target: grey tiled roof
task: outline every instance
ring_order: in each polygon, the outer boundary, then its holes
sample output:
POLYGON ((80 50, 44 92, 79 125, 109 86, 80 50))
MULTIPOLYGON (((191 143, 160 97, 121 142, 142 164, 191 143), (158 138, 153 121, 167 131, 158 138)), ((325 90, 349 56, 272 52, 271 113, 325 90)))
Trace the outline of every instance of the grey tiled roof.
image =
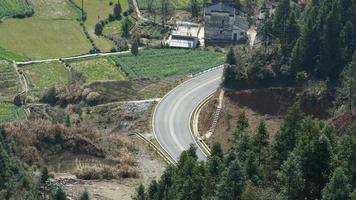
POLYGON ((235 9, 232 7, 228 5, 221 2, 216 4, 206 7, 208 8, 205 8, 205 14, 209 15, 210 14, 213 12, 222 12, 229 13, 229 15, 235 15, 235 9))

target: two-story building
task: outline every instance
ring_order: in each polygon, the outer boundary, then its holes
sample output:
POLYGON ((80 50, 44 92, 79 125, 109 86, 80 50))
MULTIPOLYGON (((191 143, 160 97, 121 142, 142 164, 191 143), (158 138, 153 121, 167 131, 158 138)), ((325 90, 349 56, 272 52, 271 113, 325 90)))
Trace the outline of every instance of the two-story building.
POLYGON ((245 41, 247 38, 247 31, 249 27, 247 21, 246 21, 236 14, 236 9, 221 2, 216 4, 209 6, 204 9, 205 33, 204 40, 209 40, 232 41, 245 41))

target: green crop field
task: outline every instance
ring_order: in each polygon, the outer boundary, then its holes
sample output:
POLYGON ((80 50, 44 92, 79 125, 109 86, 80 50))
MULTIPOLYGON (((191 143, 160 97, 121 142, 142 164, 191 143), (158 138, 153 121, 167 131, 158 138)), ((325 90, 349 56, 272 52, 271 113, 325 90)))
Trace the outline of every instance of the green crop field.
POLYGON ((0 60, 0 100, 2 101, 4 100, 11 101, 16 94, 21 91, 21 85, 19 81, 19 79, 14 69, 9 62, 8 62, 4 60, 0 60))
POLYGON ((80 15, 79 9, 76 8, 66 0, 31 0, 35 11, 35 14, 31 17, 23 19, 7 19, 2 23, 0 23, 0 46, 9 51, 15 52, 31 59, 40 59, 70 56, 88 53, 91 48, 89 41, 87 40, 77 19, 80 15))
POLYGON ((99 58, 97 59, 92 59, 80 61, 78 61, 71 63, 71 66, 77 71, 83 74, 84 77, 87 83, 88 82, 102 80, 125 80, 126 78, 124 74, 115 64, 110 58, 99 58))
MULTIPOLYGON (((103 51, 110 51, 111 48, 115 46, 113 42, 105 38, 96 36, 94 32, 95 25, 98 21, 98 17, 100 19, 106 19, 110 13, 113 13, 113 9, 114 7, 109 5, 110 2, 114 3, 118 1, 116 0, 91 0, 89 1, 84 1, 84 9, 87 14, 87 20, 85 21, 85 25, 88 31, 91 38, 93 38, 94 42, 98 47, 100 49, 103 51)), ((127 0, 119 0, 123 11, 127 10, 128 6, 128 4, 127 0)), ((77 5, 81 5, 81 0, 74 0, 74 1, 77 5)))
POLYGON ((221 53, 209 51, 178 49, 148 49, 140 51, 137 57, 130 54, 126 54, 112 57, 114 61, 116 61, 128 75, 129 79, 152 79, 156 80, 161 79, 168 79, 199 72, 219 65, 224 62, 224 55, 221 53))
POLYGON ((8 16, 12 16, 21 15, 25 14, 26 11, 30 11, 31 9, 28 5, 25 0, 1 0, 0 3, 0 18, 2 18, 8 16))
POLYGON ((29 80, 30 94, 35 96, 36 97, 40 97, 44 92, 45 91, 52 86, 64 86, 70 82, 70 72, 66 69, 64 65, 58 62, 50 62, 52 63, 48 63, 36 64, 30 65, 23 68, 23 72, 24 72, 28 80, 29 80))
POLYGON ((12 120, 26 116, 25 115, 25 113, 23 109, 14 105, 15 104, 4 102, 0 102, 0 123, 12 120))

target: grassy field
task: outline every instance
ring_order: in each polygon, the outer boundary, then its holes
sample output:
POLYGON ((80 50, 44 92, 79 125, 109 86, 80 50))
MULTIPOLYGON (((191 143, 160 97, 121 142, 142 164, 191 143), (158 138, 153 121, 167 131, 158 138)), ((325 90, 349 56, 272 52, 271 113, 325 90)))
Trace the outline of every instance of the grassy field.
POLYGON ((14 69, 11 65, 11 64, 6 61, 2 60, 0 60, 0 101, 4 101, 4 100, 8 101, 12 101, 13 97, 21 90, 21 85, 19 81, 18 77, 14 69))
POLYGON ((117 62, 128 75, 129 79, 150 79, 155 80, 164 79, 168 79, 199 72, 219 65, 224 62, 224 55, 221 53, 209 51, 178 49, 148 49, 140 51, 137 57, 130 54, 121 55, 112 57, 117 62))
POLYGON ((14 105, 15 104, 4 102, 0 102, 0 123, 16 119, 25 116, 25 113, 23 109, 14 105))
POLYGON ((23 61, 28 59, 25 56, 17 54, 18 53, 11 52, 5 49, 0 47, 0 60, 2 59, 10 61, 23 61))
POLYGON ((88 60, 78 61, 71 63, 71 66, 77 71, 83 74, 84 77, 87 82, 102 80, 125 80, 126 78, 124 74, 115 64, 110 58, 100 58, 96 59, 92 59, 88 60))
POLYGON ((32 0, 35 12, 33 17, 22 19, 8 19, 0 24, 0 46, 12 52, 18 53, 32 59, 39 59, 59 57, 69 56, 88 53, 91 47, 90 43, 86 38, 79 24, 76 20, 80 15, 79 10, 76 8, 66 0, 32 0))
POLYGON ((31 10, 31 9, 28 5, 25 0, 1 0, 0 3, 0 18, 2 18, 8 16, 12 16, 21 15, 25 13, 27 11, 31 10))
MULTIPOLYGON (((111 48, 115 46, 113 42, 102 37, 99 37, 95 35, 94 31, 95 25, 98 21, 98 16, 100 19, 104 19, 108 18, 108 15, 113 12, 113 6, 108 5, 111 2, 115 3, 118 0, 91 0, 89 1, 85 1, 84 8, 85 12, 87 12, 87 20, 85 21, 85 25, 90 35, 93 39, 95 44, 103 51, 110 51, 111 48)), ((123 11, 125 11, 128 7, 128 5, 127 0, 120 0, 120 3, 123 11)), ((77 5, 81 5, 81 0, 74 0, 74 1, 77 5)))
POLYGON ((36 97, 40 97, 46 90, 52 86, 63 86, 69 83, 70 81, 70 73, 65 67, 65 66, 58 62, 50 62, 52 63, 35 64, 24 67, 23 70, 28 80, 29 80, 30 94, 35 96, 36 97))

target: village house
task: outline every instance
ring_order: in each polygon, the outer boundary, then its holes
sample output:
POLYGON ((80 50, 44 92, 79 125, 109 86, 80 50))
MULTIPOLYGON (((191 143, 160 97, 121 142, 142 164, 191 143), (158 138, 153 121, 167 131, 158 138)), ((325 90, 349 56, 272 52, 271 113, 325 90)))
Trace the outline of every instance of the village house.
POLYGON ((204 9, 205 33, 204 39, 207 40, 231 41, 247 41, 247 31, 249 27, 247 21, 246 21, 236 14, 236 9, 221 2, 216 4, 209 6, 204 9))

